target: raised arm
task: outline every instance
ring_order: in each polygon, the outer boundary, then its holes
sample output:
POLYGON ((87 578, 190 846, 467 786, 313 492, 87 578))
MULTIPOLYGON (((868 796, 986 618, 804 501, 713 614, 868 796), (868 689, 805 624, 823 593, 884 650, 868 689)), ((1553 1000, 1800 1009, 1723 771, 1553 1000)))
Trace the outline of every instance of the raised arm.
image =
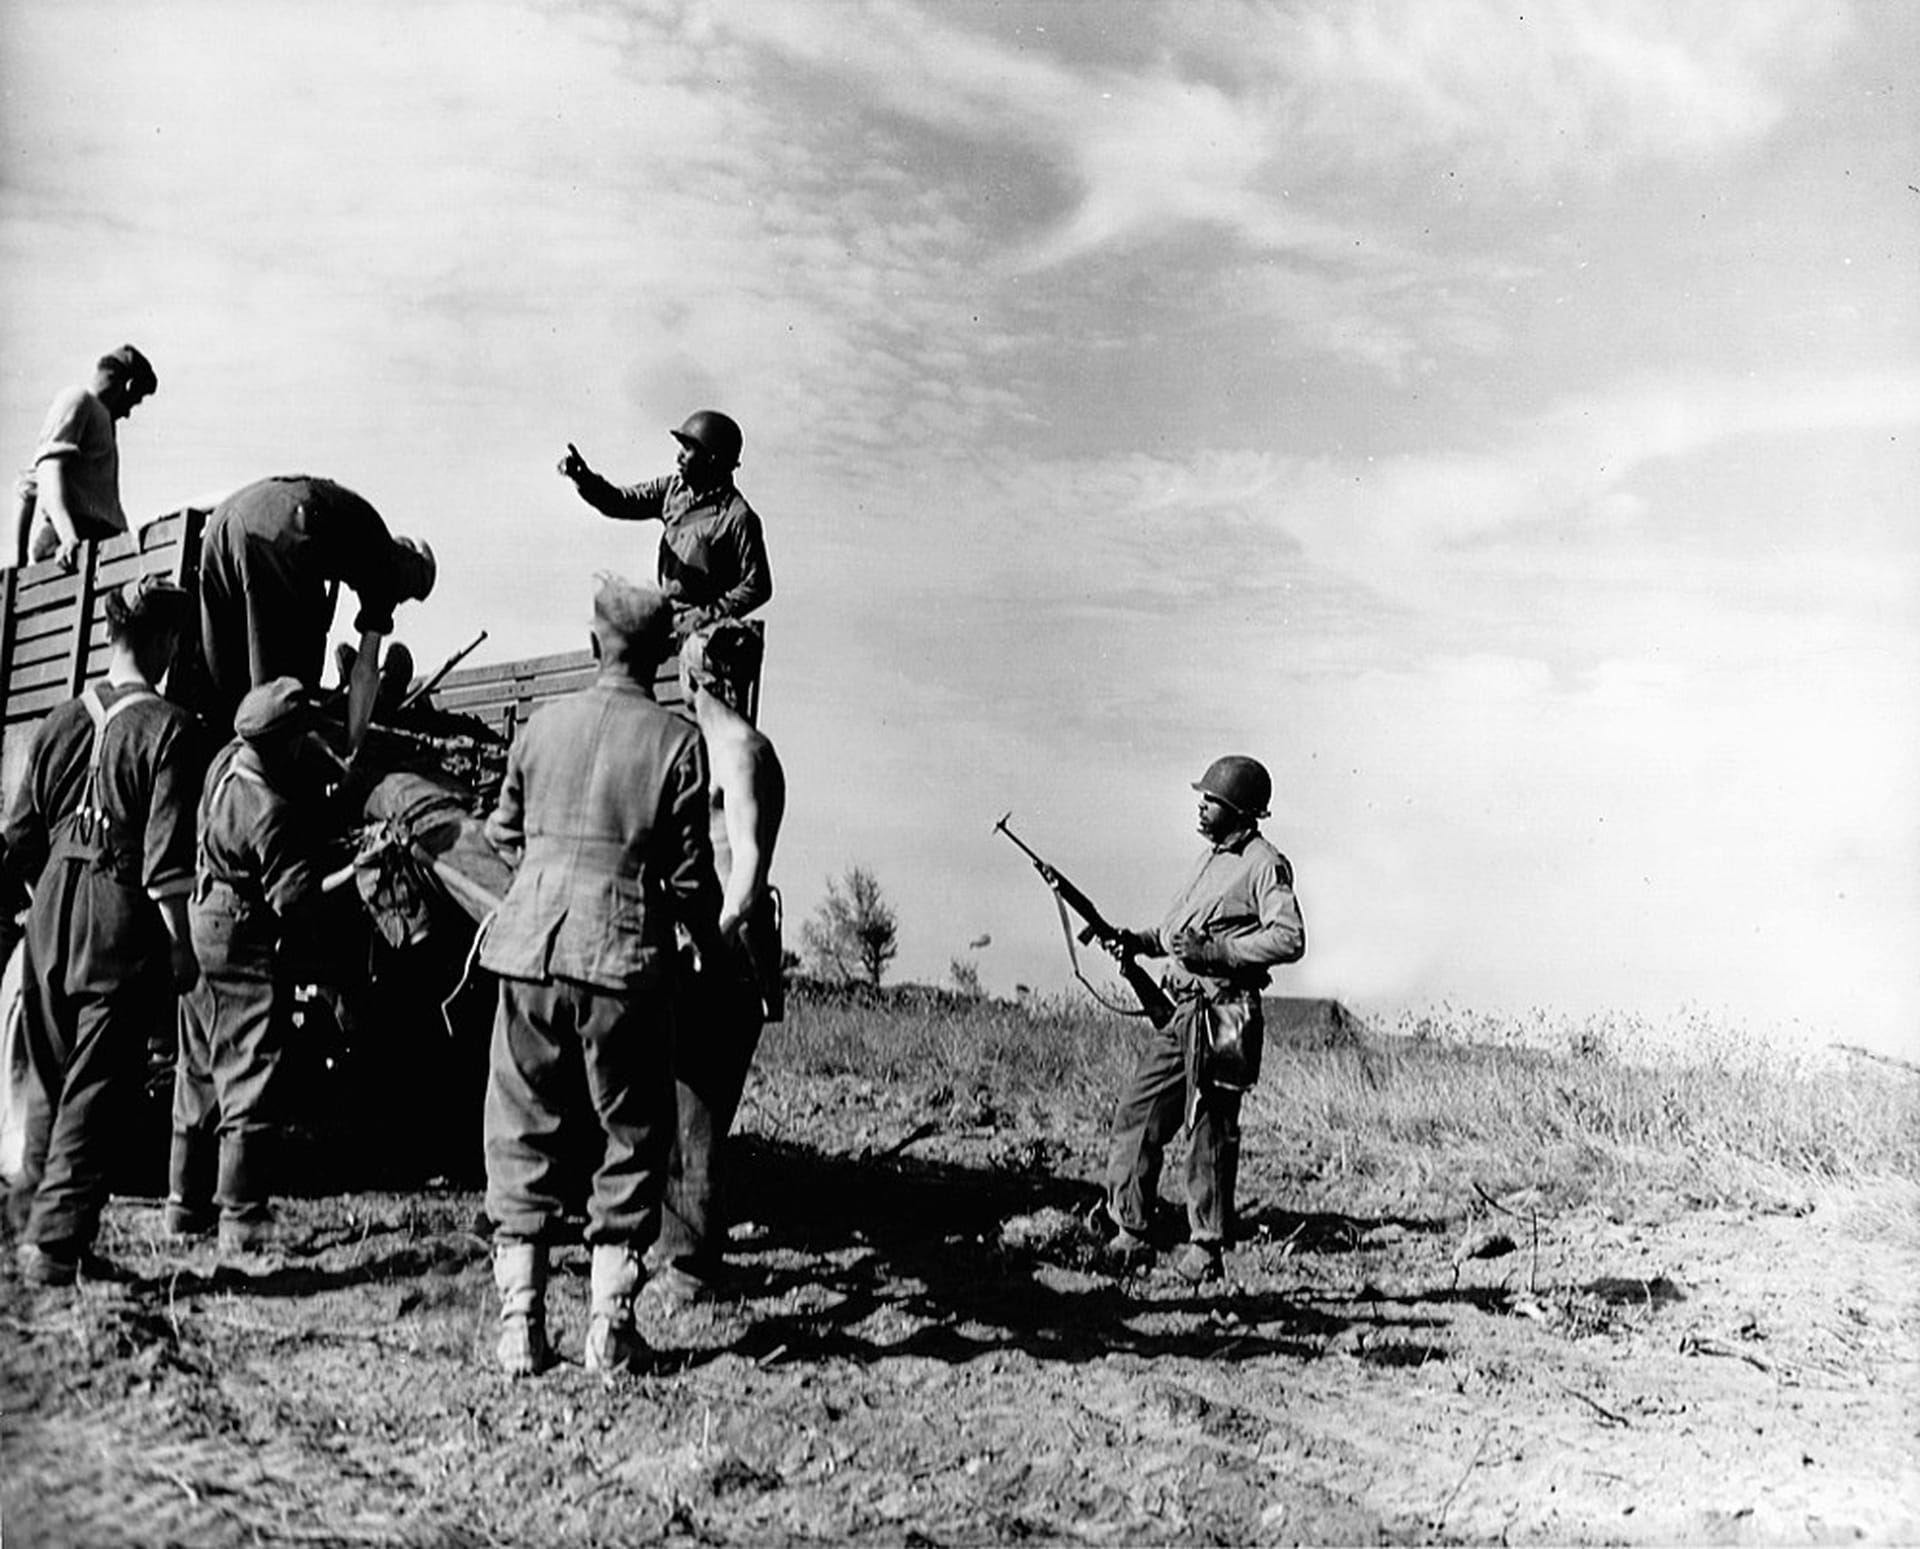
POLYGON ((629 487, 617 486, 590 468, 575 446, 569 443, 565 454, 558 464, 558 471, 571 482, 582 499, 604 515, 617 520, 657 520, 663 517, 662 497, 667 480, 657 479, 629 487))

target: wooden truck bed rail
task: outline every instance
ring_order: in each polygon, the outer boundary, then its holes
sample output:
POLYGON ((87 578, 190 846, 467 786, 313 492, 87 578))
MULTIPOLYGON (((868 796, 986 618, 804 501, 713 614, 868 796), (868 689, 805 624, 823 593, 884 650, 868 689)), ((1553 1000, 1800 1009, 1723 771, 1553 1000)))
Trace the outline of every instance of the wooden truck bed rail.
MULTIPOLYGON (((52 561, 0 572, 0 800, 9 800, 21 774, 34 727, 56 706, 77 696, 88 683, 103 675, 109 662, 103 600, 111 590, 143 574, 161 574, 197 594, 199 556, 207 511, 191 507, 151 521, 134 533, 82 546, 76 571, 65 573, 52 561)), ((584 650, 449 671, 430 696, 435 709, 470 717, 506 745, 538 704, 587 685, 596 671, 591 651, 584 650)), ((200 659, 196 649, 177 662, 167 692, 182 703, 193 706, 200 659)), ((682 704, 676 661, 669 659, 655 677, 655 693, 661 704, 682 704)), ((750 686, 745 714, 757 720, 760 681, 750 686)))
POLYGON ((77 696, 88 683, 104 675, 109 661, 103 599, 114 589, 144 574, 163 575, 190 589, 197 584, 199 545, 207 512, 191 508, 156 519, 132 533, 81 545, 76 569, 68 574, 52 561, 0 571, 0 790, 10 796, 22 768, 33 728, 56 706, 77 696))
MULTIPOLYGON (((431 696, 436 709, 474 717, 508 743, 533 709, 543 701, 569 693, 592 682, 596 669, 591 650, 584 650, 451 671, 431 696)), ((676 660, 670 658, 659 670, 654 681, 655 696, 662 705, 679 706, 683 703, 676 660)), ((745 713, 749 720, 756 720, 760 685, 758 677, 750 687, 745 713)), ((763 631, 760 621, 748 621, 749 627, 763 631)))

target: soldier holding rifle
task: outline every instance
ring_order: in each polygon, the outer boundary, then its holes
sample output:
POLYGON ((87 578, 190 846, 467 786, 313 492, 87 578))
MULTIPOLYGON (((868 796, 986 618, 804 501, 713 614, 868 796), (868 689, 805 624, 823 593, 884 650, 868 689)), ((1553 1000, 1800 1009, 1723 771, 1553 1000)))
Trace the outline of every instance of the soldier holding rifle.
POLYGON ((1108 924, 1046 863, 1032 857, 1051 887, 1088 922, 1080 939, 1098 942, 1117 957, 1153 1028, 1131 1079, 1115 1108, 1104 1197, 1091 1216, 1111 1258, 1124 1268, 1151 1261, 1151 1216, 1166 1144, 1185 1123, 1190 1133, 1186 1180, 1189 1239, 1174 1268, 1195 1285, 1218 1277, 1231 1230, 1240 1141, 1239 1114, 1242 1097, 1258 1076, 1262 1034, 1261 996, 1271 967, 1300 960, 1306 938, 1288 861, 1258 832, 1273 790, 1267 770, 1252 758, 1233 755, 1214 760, 1193 788, 1200 793, 1197 829, 1209 848, 1156 927, 1124 930, 1108 924), (1161 956, 1171 960, 1160 993, 1134 959, 1161 956))

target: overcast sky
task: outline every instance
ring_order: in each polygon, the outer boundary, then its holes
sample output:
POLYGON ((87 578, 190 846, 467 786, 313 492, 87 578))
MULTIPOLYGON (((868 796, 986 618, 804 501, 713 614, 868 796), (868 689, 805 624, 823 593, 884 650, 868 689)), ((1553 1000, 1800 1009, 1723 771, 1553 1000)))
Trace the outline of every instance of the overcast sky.
POLYGON ((400 635, 430 665, 487 628, 492 660, 581 646, 594 570, 652 571, 654 531, 598 519, 553 471, 567 441, 623 483, 671 468, 670 428, 694 407, 724 407, 746 427, 740 486, 763 516, 776 575, 763 714, 795 789, 776 871, 795 925, 849 863, 874 870, 902 919, 898 976, 938 982, 969 957, 994 991, 1065 986, 1066 959, 1046 891, 989 826, 1002 812, 1124 922, 1155 919, 1195 853, 1191 783, 1217 753, 1253 753, 1277 776, 1270 835, 1295 862, 1311 952, 1278 986, 1382 1011, 1439 1001, 1503 1015, 1629 1010, 1678 1028, 1682 1008, 1894 1048, 1920 1032, 1920 5, 1816 2, 1206 3, 261 3, 10 0, 0 10, 0 442, 23 463, 52 394, 126 339, 154 359, 162 389, 122 430, 123 494, 137 520, 271 473, 314 472, 353 486, 442 557, 436 596, 402 612, 400 635))

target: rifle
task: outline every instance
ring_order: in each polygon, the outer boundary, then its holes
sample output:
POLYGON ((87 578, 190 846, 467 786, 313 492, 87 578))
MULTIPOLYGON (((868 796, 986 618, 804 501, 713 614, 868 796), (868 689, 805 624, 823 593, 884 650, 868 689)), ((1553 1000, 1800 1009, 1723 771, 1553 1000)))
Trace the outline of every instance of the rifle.
POLYGON ((1174 1005, 1159 984, 1142 968, 1125 942, 1122 932, 1105 919, 1090 899, 1056 868, 1029 847, 1008 825, 1009 811, 993 826, 1023 852, 1054 894, 1076 976, 1097 999, 1101 999, 1081 973, 1066 910, 1071 908, 1085 923, 1077 938, 1082 943, 1097 943, 1116 960, 1122 976, 1139 1002, 1140 1012, 1157 1028, 1164 1028, 1174 1016, 1174 1005))
POLYGON ((402 712, 430 693, 463 660, 488 638, 488 630, 482 629, 473 641, 453 654, 427 679, 407 693, 397 708, 402 712))

